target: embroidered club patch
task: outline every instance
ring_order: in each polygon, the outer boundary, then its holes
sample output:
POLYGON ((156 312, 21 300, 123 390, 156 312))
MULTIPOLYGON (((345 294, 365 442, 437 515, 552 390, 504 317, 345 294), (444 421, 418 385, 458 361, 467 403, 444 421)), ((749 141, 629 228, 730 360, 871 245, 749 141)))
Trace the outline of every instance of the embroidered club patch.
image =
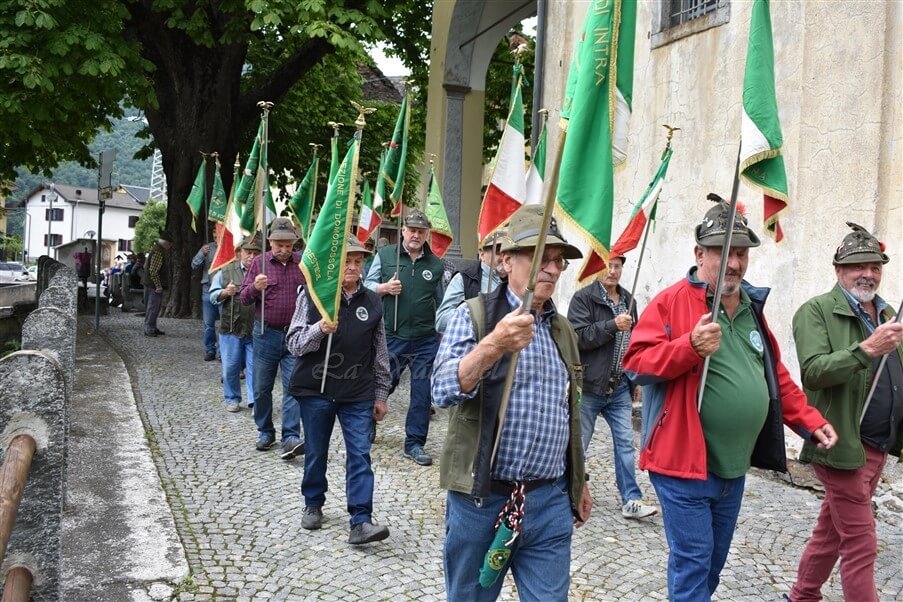
POLYGON ((364 307, 358 307, 356 311, 356 317, 361 321, 366 321, 369 316, 367 309, 364 307))
POLYGON ((433 277, 432 271, 428 270, 424 270, 422 273, 424 280, 431 281, 433 277))
POLYGON ((761 353, 764 348, 762 339, 760 333, 754 330, 750 332, 749 337, 750 344, 759 352, 761 353))

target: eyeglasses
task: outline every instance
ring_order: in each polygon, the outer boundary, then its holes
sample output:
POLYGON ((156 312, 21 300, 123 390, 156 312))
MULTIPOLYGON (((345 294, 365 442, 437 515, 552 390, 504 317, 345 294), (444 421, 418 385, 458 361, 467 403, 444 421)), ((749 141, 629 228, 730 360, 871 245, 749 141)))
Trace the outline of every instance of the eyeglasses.
MULTIPOLYGON (((562 256, 555 257, 543 256, 540 266, 541 269, 551 263, 554 264, 559 271, 565 271, 571 263, 562 256)), ((520 254, 532 260, 532 253, 522 253, 520 254)))

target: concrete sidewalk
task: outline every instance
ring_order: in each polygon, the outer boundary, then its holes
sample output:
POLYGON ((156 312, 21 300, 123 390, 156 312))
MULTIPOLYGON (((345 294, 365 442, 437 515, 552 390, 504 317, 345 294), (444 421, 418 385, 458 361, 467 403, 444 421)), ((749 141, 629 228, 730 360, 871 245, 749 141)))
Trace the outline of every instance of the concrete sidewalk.
MULTIPOLYGON (((331 443, 324 529, 310 533, 300 528, 302 459, 284 462, 276 452, 255 452, 256 431, 247 408, 234 415, 224 411, 219 362, 204 362, 200 321, 161 319, 162 338, 143 338, 140 318, 114 310, 103 319, 101 336, 113 346, 128 367, 128 375, 114 353, 84 331, 79 332, 79 380, 94 381, 94 387, 78 396, 76 406, 97 404, 97 413, 77 418, 82 408, 74 408, 72 435, 66 580, 73 595, 65 599, 140 599, 156 581, 156 594, 189 600, 445 600, 442 564, 445 494, 438 486, 438 466, 421 467, 402 457, 408 378, 389 401, 390 416, 381 426, 372 454, 376 479, 374 519, 392 529, 389 540, 364 547, 349 546, 344 490, 344 451, 337 426, 331 443), (127 388, 129 375, 137 392, 137 406, 149 435, 145 439, 127 388), (101 489, 75 493, 82 477, 101 489), (177 541, 184 547, 191 574, 187 577, 177 541), (172 510, 162 507, 157 474, 172 510), (88 589, 90 579, 100 580, 111 588, 88 589), (145 560, 129 554, 148 544, 145 560), (178 538, 174 538, 166 516, 174 517, 178 538), (127 430, 109 423, 113 419, 129 423, 127 430), (124 392, 118 402, 106 389, 124 392), (144 482, 140 493, 126 482, 144 482), (95 444, 81 441, 87 434, 96 437, 95 444), (139 566, 159 566, 142 575, 139 566), (148 468, 150 452, 157 471, 148 468), (84 540, 74 549, 71 538, 84 540)), ((595 505, 590 523, 574 533, 570 600, 666 600, 667 549, 660 515, 645 521, 627 521, 620 517, 608 429, 600 423, 588 454, 595 505)), ((794 582, 796 565, 821 504, 816 494, 752 472, 748 478, 743 510, 716 600, 779 600, 794 582)), ((879 510, 877 581, 881 600, 903 599, 903 539, 899 514, 879 510)), ((446 430, 446 413, 440 411, 432 422, 427 449, 437 460, 446 430)), ((837 573, 823 590, 827 601, 842 600, 837 573)), ((644 472, 637 475, 644 494, 654 502, 654 493, 644 472)), ((510 576, 501 599, 517 600, 510 576)))
POLYGON ((132 392, 131 380, 119 355, 98 335, 91 333, 88 320, 81 320, 78 329, 75 388, 70 420, 67 471, 67 499, 64 509, 62 548, 62 599, 68 601, 169 600, 189 575, 187 560, 177 534, 171 510, 152 459, 150 445, 154 436, 146 436, 132 392))

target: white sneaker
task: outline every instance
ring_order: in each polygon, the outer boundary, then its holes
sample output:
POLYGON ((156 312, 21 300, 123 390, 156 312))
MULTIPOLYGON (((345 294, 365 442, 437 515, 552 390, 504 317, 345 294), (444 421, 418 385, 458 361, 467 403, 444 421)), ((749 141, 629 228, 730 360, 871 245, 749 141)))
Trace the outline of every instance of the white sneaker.
POLYGON ((622 517, 630 519, 639 519, 654 515, 658 512, 657 507, 643 504, 641 500, 630 500, 622 506, 622 517))

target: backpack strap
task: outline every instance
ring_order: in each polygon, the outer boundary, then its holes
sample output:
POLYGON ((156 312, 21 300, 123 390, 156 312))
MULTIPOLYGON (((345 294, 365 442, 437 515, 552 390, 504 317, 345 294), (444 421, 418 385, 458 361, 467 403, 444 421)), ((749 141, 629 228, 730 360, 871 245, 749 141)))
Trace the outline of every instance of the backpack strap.
POLYGON ((468 307, 470 314, 475 335, 478 343, 485 336, 486 322, 486 309, 482 293, 476 297, 469 299, 465 301, 468 307))

